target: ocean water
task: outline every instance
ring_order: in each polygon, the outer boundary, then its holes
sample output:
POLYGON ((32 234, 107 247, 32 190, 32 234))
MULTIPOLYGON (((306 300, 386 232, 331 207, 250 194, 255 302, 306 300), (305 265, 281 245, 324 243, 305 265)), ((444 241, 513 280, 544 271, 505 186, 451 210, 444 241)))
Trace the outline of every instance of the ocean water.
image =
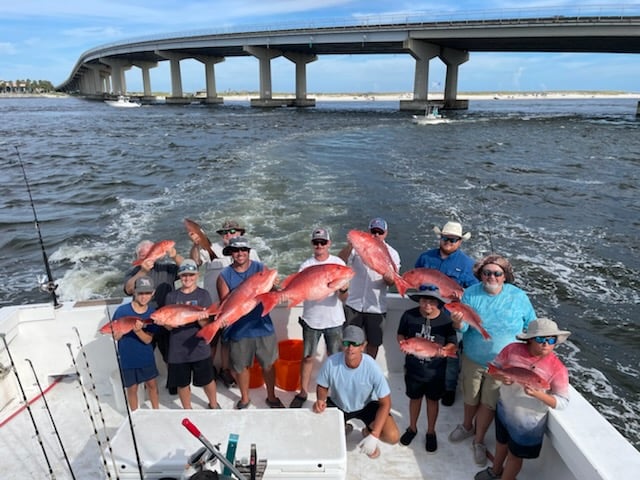
POLYGON ((558 351, 570 369, 571 381, 638 449, 640 445, 640 321, 637 313, 640 300, 640 120, 635 117, 637 100, 526 100, 472 101, 468 111, 449 113, 449 124, 413 125, 410 114, 397 111, 397 102, 328 102, 311 109, 251 109, 245 101, 215 107, 155 105, 136 109, 114 109, 104 104, 76 99, 0 99, 0 171, 0 259, 4 274, 0 305, 49 301, 49 296, 38 289, 37 279, 45 273, 34 217, 18 155, 24 164, 45 247, 62 301, 122 295, 122 277, 130 267, 135 246, 142 238, 176 240, 178 250, 185 255, 190 245, 182 220, 187 217, 200 223, 212 238, 223 219, 237 218, 248 228, 247 236, 266 263, 284 275, 294 272, 311 251, 307 239, 317 224, 331 229, 335 254, 345 243, 348 229, 366 229, 369 218, 382 215, 390 224, 389 242, 400 252, 403 272, 411 268, 420 252, 438 244, 432 227, 457 218, 472 235, 463 248, 476 259, 494 250, 508 257, 514 265, 517 285, 527 291, 539 315, 548 315, 574 334, 558 351))

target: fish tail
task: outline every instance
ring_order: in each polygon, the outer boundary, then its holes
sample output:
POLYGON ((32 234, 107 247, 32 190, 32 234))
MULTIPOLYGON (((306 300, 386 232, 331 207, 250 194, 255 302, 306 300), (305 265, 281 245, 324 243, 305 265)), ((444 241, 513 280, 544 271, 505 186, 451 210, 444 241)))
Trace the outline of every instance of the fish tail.
POLYGON ((262 303, 263 307, 263 311, 262 315, 264 316, 271 312, 279 302, 281 296, 276 292, 266 292, 268 293, 261 294, 256 297, 257 300, 262 303))
POLYGON ((398 290, 399 294, 403 297, 405 297, 406 291, 411 288, 412 288, 412 285, 407 282, 403 277, 396 273, 395 278, 395 283, 396 287, 398 290))
POLYGON ((138 259, 132 262, 133 267, 134 266, 142 265, 143 261, 142 259, 138 259))
POLYGON ((207 344, 211 343, 211 342, 220 328, 220 322, 215 321, 208 324, 201 328, 196 334, 196 336, 203 339, 207 344))
POLYGON ((449 357, 456 358, 457 356, 456 351, 457 353, 457 346, 454 344, 448 344, 442 348, 444 356, 449 357))
POLYGON ((490 335, 485 328, 480 325, 478 326, 478 330, 481 334, 484 339, 487 340, 491 339, 491 335, 490 335))
POLYGON ((487 372, 489 375, 493 375, 499 372, 496 366, 489 362, 487 372))

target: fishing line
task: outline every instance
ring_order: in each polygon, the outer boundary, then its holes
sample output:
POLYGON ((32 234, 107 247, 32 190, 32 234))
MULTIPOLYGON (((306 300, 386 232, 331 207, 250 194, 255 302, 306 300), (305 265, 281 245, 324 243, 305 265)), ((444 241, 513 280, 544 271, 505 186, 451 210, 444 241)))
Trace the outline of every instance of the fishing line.
POLYGON ((136 438, 130 409, 122 371, 122 366, 114 330, 110 314, 107 306, 107 313, 108 321, 110 326, 112 342, 114 349, 120 375, 122 391, 123 393, 125 406, 129 423, 136 459, 141 480, 145 477, 144 476, 136 438))
POLYGON ((70 472, 72 479, 75 480, 75 476, 69 459, 65 448, 63 444, 58 430, 52 414, 38 378, 37 374, 33 365, 30 359, 26 358, 24 359, 30 366, 34 376, 35 380, 46 410, 48 414, 56 436, 61 449, 65 460, 70 472))
POLYGON ((26 407, 35 431, 36 437, 41 448, 48 467, 50 476, 52 480, 55 480, 55 476, 44 445, 38 429, 37 425, 27 398, 19 375, 8 346, 5 333, 0 333, 7 353, 9 358, 10 363, 13 370, 26 407))
POLYGON ((51 292, 54 308, 58 308, 62 305, 58 303, 57 296, 55 292, 58 286, 54 281, 41 233, 38 219, 26 172, 18 147, 14 145, 22 171, 30 202, 33 213, 35 227, 37 231, 40 245, 48 281, 48 282, 41 284, 41 288, 45 291, 51 292))
MULTIPOLYGON (((104 453, 105 449, 100 438, 93 413, 86 393, 86 389, 70 343, 66 343, 69 350, 76 373, 76 374, 85 403, 94 433, 103 462, 104 469, 108 478, 112 478, 108 466, 106 457, 104 453)), ((109 438, 105 430, 105 439, 108 444, 109 451, 110 451, 116 477, 116 479, 119 479, 118 475, 118 471, 113 457, 113 453, 109 442, 109 438)))

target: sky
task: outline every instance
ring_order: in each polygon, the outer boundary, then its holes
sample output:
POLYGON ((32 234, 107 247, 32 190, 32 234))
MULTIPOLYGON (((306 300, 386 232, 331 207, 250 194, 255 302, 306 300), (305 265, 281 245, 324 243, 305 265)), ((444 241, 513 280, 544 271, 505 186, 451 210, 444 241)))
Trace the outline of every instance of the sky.
MULTIPOLYGON (((76 62, 84 52, 101 45, 141 36, 183 32, 202 29, 304 27, 314 24, 357 24, 367 17, 385 19, 419 15, 426 20, 468 19, 587 14, 612 12, 627 15, 640 15, 640 3, 601 0, 595 2, 470 0, 446 1, 364 0, 129 0, 66 0, 59 2, 48 0, 0 1, 0 80, 48 80, 57 86, 68 78, 76 62)), ((460 66, 458 92, 535 91, 609 91, 640 92, 640 55, 619 54, 481 53, 471 52, 469 61, 460 66)), ((314 93, 412 92, 415 61, 407 55, 322 56, 307 66, 307 92, 314 93)), ((257 91, 259 87, 258 60, 252 57, 233 57, 216 66, 216 84, 219 95, 229 91, 257 91)), ((291 93, 295 91, 295 65, 282 57, 272 60, 272 88, 275 93, 291 93)), ((192 93, 205 88, 204 66, 195 60, 183 60, 181 64, 183 92, 192 93)), ((152 91, 170 92, 169 62, 161 62, 151 73, 152 91)), ((430 61, 429 92, 443 91, 445 67, 437 58, 430 61)), ((126 72, 127 91, 134 92, 142 91, 142 74, 137 67, 126 72)))

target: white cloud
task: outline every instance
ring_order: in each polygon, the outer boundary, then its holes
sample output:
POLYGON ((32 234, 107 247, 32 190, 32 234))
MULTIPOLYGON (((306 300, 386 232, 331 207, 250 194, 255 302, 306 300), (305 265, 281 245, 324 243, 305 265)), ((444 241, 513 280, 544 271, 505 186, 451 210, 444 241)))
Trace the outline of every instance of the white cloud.
POLYGON ((18 52, 17 51, 15 47, 12 43, 4 42, 0 42, 0 55, 14 55, 18 52))

